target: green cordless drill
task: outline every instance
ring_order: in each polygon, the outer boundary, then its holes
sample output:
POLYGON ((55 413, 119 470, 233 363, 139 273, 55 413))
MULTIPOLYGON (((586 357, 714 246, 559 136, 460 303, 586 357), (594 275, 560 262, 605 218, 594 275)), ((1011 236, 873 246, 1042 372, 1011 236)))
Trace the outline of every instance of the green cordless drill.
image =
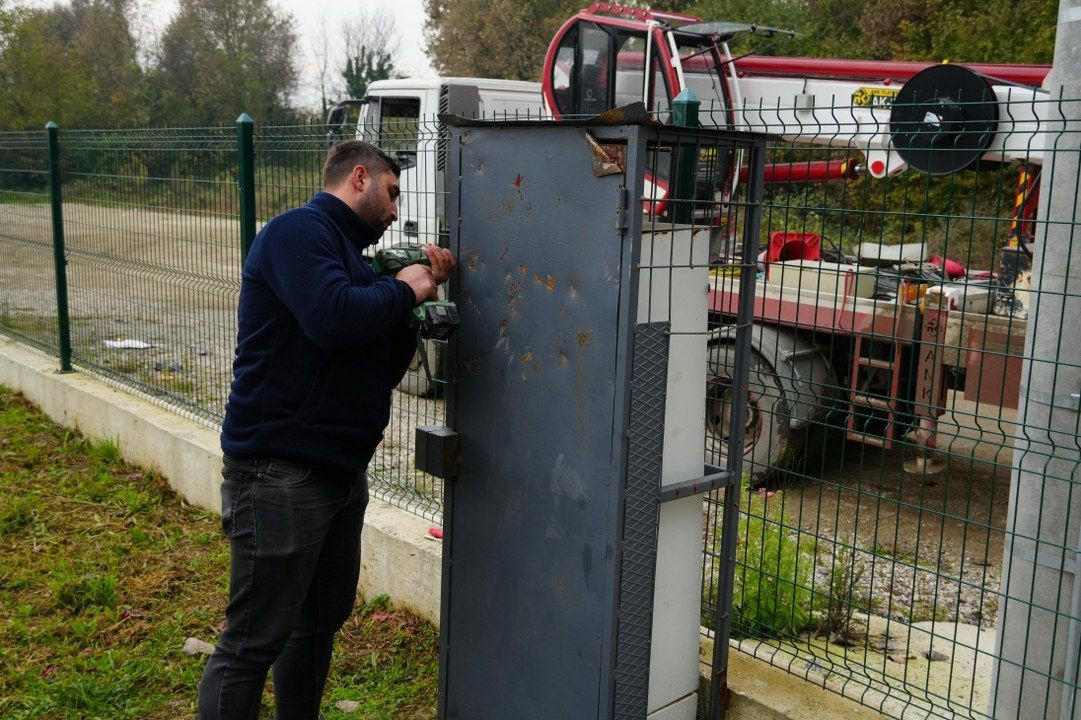
MULTIPOLYGON (((459 326, 459 319, 457 307, 453 302, 445 300, 435 300, 421 303, 411 311, 409 319, 410 326, 419 328, 421 339, 447 340, 459 326)), ((416 264, 431 266, 423 245, 415 244, 399 244, 377 251, 371 266, 378 276, 394 276, 404 268, 416 264)))
MULTIPOLYGON (((418 351, 429 385, 432 380, 425 340, 447 340, 459 326, 459 318, 457 306, 453 302, 445 300, 424 301, 411 311, 409 317, 409 327, 419 328, 418 351)), ((377 251, 372 263, 373 269, 378 276, 394 276, 404 268, 414 264, 431 265, 423 244, 402 243, 377 251)))

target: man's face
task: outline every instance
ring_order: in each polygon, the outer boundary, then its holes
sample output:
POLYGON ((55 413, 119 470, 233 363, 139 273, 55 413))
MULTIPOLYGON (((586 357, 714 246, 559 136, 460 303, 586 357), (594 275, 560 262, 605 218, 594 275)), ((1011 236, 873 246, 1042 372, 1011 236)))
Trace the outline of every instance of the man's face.
POLYGON ((381 236, 392 223, 398 219, 398 199, 400 192, 398 177, 391 171, 387 170, 376 174, 368 173, 364 175, 363 187, 358 196, 356 204, 353 208, 357 215, 371 225, 381 236))

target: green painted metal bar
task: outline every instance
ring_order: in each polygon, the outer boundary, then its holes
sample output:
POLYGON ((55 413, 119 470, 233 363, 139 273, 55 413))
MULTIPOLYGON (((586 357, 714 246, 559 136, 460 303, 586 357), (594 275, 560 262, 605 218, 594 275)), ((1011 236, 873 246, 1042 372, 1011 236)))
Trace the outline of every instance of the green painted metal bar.
POLYGON ((256 218, 254 154, 254 122, 248 114, 243 113, 236 119, 237 133, 237 159, 240 227, 240 238, 242 262, 246 259, 255 235, 256 218))
POLYGON ((61 171, 59 159, 59 128, 55 122, 50 121, 46 125, 48 136, 48 166, 50 189, 54 265, 56 282, 57 310, 61 372, 72 372, 72 353, 66 267, 67 263, 65 250, 61 182, 61 171))
MULTIPOLYGON (((677 223, 693 223, 695 179, 698 152, 696 146, 681 146, 676 153, 673 182, 671 190, 672 206, 672 220, 677 223)), ((672 123, 679 126, 692 127, 699 127, 699 117, 700 101, 695 93, 689 88, 684 88, 673 101, 672 123)))

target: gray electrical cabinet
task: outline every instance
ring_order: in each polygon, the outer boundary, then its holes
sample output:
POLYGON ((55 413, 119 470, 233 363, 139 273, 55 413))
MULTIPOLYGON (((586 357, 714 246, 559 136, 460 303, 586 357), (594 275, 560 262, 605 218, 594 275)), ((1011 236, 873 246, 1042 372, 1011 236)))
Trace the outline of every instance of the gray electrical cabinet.
POLYGON ((689 224, 652 223, 644 210, 671 146, 690 138, 699 146, 735 135, 640 125, 512 123, 490 124, 460 121, 449 137, 451 245, 460 263, 453 291, 462 321, 451 351, 456 375, 448 393, 448 416, 460 439, 460 474, 446 484, 441 647, 440 717, 450 720, 692 719, 697 705, 702 569, 702 490, 732 483, 732 469, 703 473, 710 230, 689 224))

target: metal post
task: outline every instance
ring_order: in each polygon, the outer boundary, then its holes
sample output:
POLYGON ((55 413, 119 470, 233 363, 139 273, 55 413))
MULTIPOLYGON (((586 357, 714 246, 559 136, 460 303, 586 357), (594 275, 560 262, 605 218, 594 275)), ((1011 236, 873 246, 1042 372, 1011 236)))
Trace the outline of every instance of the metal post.
POLYGON ((739 297, 736 322, 736 354, 733 371, 730 428, 727 451, 727 469, 741 480, 725 488, 723 505, 721 562, 714 619, 714 633, 709 720, 724 720, 728 697, 727 674, 739 515, 739 503, 742 486, 745 421, 748 408, 748 378, 751 355, 751 343, 758 247, 764 186, 764 168, 765 140, 758 140, 749 154, 748 203, 744 210, 744 222, 739 282, 739 297))
POLYGON ((1081 485, 1081 454, 1076 397, 1081 388, 1081 328, 1075 320, 1081 315, 1081 241, 1078 224, 1081 219, 1081 195, 1078 191, 1081 147, 1081 0, 1060 0, 1053 69, 1044 82, 1049 95, 1041 114, 1040 136, 1045 143, 1033 267, 1034 301, 1029 313, 1008 515, 992 699, 994 718, 1067 720, 1081 716, 1077 701, 1079 622, 1081 586, 1081 485))
POLYGON ((57 311, 60 357, 60 372, 72 372, 72 355, 66 271, 66 260, 62 211, 61 174, 59 159, 58 125, 50 120, 46 125, 48 136, 48 172, 49 176, 54 253, 54 264, 57 299, 57 311))
POLYGON ((246 259, 255 235, 256 220, 255 211, 254 148, 253 134, 254 122, 248 114, 242 113, 236 120, 237 131, 238 187, 239 199, 240 241, 243 263, 246 259))
MULTIPOLYGON (((695 174, 697 167, 697 147, 693 145, 686 147, 681 144, 676 153, 674 172, 674 179, 671 190, 672 218, 675 223, 693 223, 694 207, 695 174)), ((698 117, 700 102, 696 94, 689 88, 684 88, 673 101, 672 121, 674 125, 697 128, 699 124, 698 117)))

